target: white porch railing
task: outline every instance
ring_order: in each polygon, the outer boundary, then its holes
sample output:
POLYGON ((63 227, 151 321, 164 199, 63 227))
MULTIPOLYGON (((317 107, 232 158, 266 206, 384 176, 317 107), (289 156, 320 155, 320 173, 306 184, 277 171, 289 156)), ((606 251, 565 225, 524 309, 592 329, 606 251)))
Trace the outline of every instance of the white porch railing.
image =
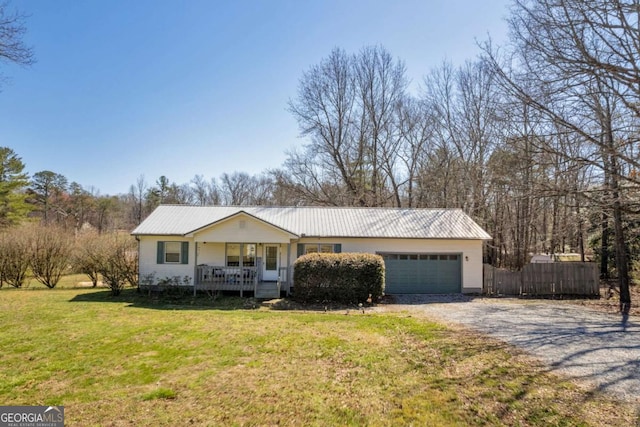
POLYGON ((242 297, 243 291, 255 291, 258 281, 257 267, 231 267, 203 265, 196 266, 195 290, 204 290, 239 291, 242 297))

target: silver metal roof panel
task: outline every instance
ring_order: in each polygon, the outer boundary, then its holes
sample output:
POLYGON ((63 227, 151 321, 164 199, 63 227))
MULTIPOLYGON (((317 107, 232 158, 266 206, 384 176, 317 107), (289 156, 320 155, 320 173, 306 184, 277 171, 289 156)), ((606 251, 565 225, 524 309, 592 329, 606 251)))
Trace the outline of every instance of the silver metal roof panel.
POLYGON ((490 239, 489 234, 460 209, 434 209, 325 207, 209 206, 161 205, 133 231, 133 235, 185 235, 225 218, 242 211, 255 217, 299 236, 326 237, 406 238, 461 239, 490 239))

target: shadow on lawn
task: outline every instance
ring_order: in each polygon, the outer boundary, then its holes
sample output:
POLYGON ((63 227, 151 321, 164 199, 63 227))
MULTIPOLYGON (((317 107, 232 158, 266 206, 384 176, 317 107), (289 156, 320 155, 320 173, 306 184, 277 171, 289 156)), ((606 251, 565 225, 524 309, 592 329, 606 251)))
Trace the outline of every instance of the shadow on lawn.
POLYGON ((383 300, 384 304, 414 305, 435 304, 452 303, 469 302, 479 298, 486 298, 481 295, 469 294, 399 294, 395 295, 386 295, 383 300))
POLYGON ((303 304, 288 298, 265 301, 250 297, 240 297, 231 293, 227 294, 222 292, 217 294, 198 293, 195 297, 191 292, 171 292, 160 294, 152 294, 132 288, 122 290, 121 295, 113 296, 110 290, 96 290, 92 292, 81 293, 71 298, 70 302, 126 303, 131 307, 135 307, 162 310, 253 310, 264 307, 270 310, 283 311, 339 312, 344 310, 347 314, 360 312, 364 313, 372 306, 368 304, 363 306, 332 303, 303 304))
POLYGON ((134 288, 132 289, 125 289, 121 291, 120 295, 114 296, 110 290, 99 290, 78 294, 68 301, 73 302, 123 303, 131 307, 136 307, 163 310, 250 310, 260 307, 260 302, 252 298, 242 298, 237 296, 221 295, 213 296, 205 294, 199 294, 195 296, 184 293, 152 295, 134 288))

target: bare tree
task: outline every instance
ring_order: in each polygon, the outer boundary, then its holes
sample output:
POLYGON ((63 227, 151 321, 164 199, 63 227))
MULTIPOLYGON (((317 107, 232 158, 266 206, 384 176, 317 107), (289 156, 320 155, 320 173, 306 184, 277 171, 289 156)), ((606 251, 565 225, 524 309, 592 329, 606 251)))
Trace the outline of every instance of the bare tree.
POLYGON ((365 206, 377 206, 387 204, 389 197, 387 185, 390 178, 383 167, 386 161, 386 171, 391 170, 397 148, 394 123, 396 105, 404 98, 406 86, 405 67, 400 61, 394 61, 390 54, 380 46, 363 48, 357 55, 349 55, 341 49, 335 49, 330 55, 304 74, 300 81, 297 97, 289 102, 289 110, 297 119, 302 135, 310 139, 302 150, 295 150, 289 153, 286 165, 290 172, 289 178, 296 184, 293 188, 303 192, 305 199, 312 195, 318 204, 341 204, 365 206))
POLYGON ((231 174, 224 173, 221 177, 221 184, 222 200, 224 204, 238 206, 251 204, 252 179, 250 175, 244 172, 235 172, 231 174))
POLYGON ((9 1, 0 2, 0 62, 13 63, 25 66, 31 65, 34 61, 33 52, 31 48, 25 45, 22 39, 26 31, 26 27, 24 25, 25 15, 15 12, 9 11, 9 1))
MULTIPOLYGON (((322 192, 318 191, 326 179, 323 175, 329 175, 344 187, 356 204, 365 205, 364 192, 361 183, 363 176, 364 152, 363 139, 360 135, 364 129, 359 129, 359 123, 364 120, 363 112, 357 112, 355 78, 351 58, 344 50, 334 49, 326 59, 303 74, 299 84, 298 94, 295 100, 290 101, 289 110, 297 119, 302 136, 310 137, 310 141, 303 151, 294 151, 289 154, 286 164, 292 173, 291 179, 296 180, 301 190, 321 196, 322 192)), ((331 199, 321 198, 320 202, 331 203, 331 199)))
POLYGON ((85 262, 95 268, 111 291, 114 296, 119 295, 126 285, 138 286, 138 261, 137 242, 131 236, 120 236, 116 233, 103 235, 93 244, 84 248, 86 258, 85 262))
POLYGON ((425 78, 425 88, 424 99, 434 116, 437 126, 435 131, 439 140, 438 145, 447 152, 452 153, 461 160, 460 164, 464 173, 458 178, 466 182, 469 191, 462 207, 483 225, 487 223, 487 214, 485 210, 487 194, 485 174, 487 162, 495 145, 502 139, 499 130, 502 126, 498 119, 497 110, 500 99, 500 95, 495 86, 492 70, 481 62, 466 62, 462 67, 455 69, 449 64, 445 63, 425 78))
POLYGON ((203 175, 196 174, 191 182, 196 203, 202 206, 209 205, 209 183, 205 179, 203 175))
POLYGON ((144 203, 145 195, 148 189, 148 185, 145 180, 144 175, 140 175, 136 181, 136 184, 131 186, 129 191, 129 195, 131 199, 132 203, 132 215, 134 219, 134 223, 137 225, 140 224, 145 216, 144 203))
MULTIPOLYGON (((362 141, 358 142, 364 146, 364 176, 370 177, 370 182, 364 184, 370 188, 367 192, 367 204, 375 207, 385 203, 385 180, 390 179, 397 188, 397 183, 394 174, 394 163, 397 157, 398 144, 399 140, 394 136, 397 105, 405 99, 405 93, 407 85, 406 70, 402 62, 394 60, 390 53, 380 46, 363 48, 353 59, 353 64, 359 108, 362 119, 358 134, 362 141)), ((401 203, 398 191, 395 191, 397 205, 401 203)))
POLYGON ((97 233, 89 232, 80 236, 76 241, 72 258, 72 263, 74 271, 86 274, 92 281, 93 287, 97 287, 100 277, 99 273, 101 256, 101 238, 97 233))
POLYGON ((432 149, 434 120, 429 113, 425 103, 408 96, 396 105, 397 150, 395 152, 396 161, 403 165, 404 177, 397 169, 391 155, 385 156, 384 166, 390 178, 396 200, 397 206, 403 206, 402 198, 407 201, 403 204, 409 207, 419 206, 418 192, 420 167, 426 162, 425 154, 432 149), (398 177, 393 176, 398 173, 398 177), (402 187, 406 187, 403 191, 402 187))
POLYGON ((73 228, 77 234, 81 229, 88 220, 95 207, 95 198, 77 182, 72 182, 69 186, 68 198, 65 209, 68 215, 68 218, 73 221, 73 228))
POLYGON ((60 228, 52 226, 32 225, 28 234, 30 242, 30 261, 29 265, 34 276, 38 281, 50 289, 55 287, 62 276, 68 271, 71 266, 71 259, 73 244, 71 237, 60 228))
POLYGON ((28 230, 27 226, 19 226, 7 230, 0 234, 0 279, 4 282, 16 288, 22 287, 26 279, 30 261, 31 254, 28 230))
POLYGON ((630 303, 627 240, 624 230, 625 213, 637 210, 637 203, 625 195, 632 189, 637 189, 640 182, 629 170, 637 170, 640 165, 636 156, 630 155, 638 141, 637 125, 640 72, 640 58, 637 54, 640 37, 639 19, 640 9, 638 1, 598 0, 587 2, 575 0, 515 0, 511 23, 515 50, 510 62, 518 68, 507 68, 489 44, 484 48, 487 62, 494 70, 500 84, 508 93, 526 105, 546 122, 547 137, 532 140, 541 142, 538 148, 568 161, 576 160, 601 171, 603 179, 600 183, 614 226, 616 267, 620 292, 620 310, 628 314, 630 303), (571 133, 574 141, 579 141, 582 149, 576 158, 576 150, 567 151, 563 136, 571 133))

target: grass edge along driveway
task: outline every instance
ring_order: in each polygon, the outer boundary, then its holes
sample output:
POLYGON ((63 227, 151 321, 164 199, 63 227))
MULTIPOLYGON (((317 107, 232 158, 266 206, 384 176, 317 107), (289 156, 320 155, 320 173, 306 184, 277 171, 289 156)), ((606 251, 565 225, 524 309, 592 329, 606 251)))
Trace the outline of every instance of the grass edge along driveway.
POLYGON ((634 407, 582 389, 571 382, 545 372, 545 368, 527 356, 499 342, 458 328, 454 329, 403 313, 313 312, 244 309, 239 299, 152 301, 129 290, 116 299, 103 290, 0 290, 0 347, 3 353, 0 368, 0 401, 4 405, 65 404, 66 425, 428 425, 432 426, 481 425, 633 425, 638 418, 634 407))

